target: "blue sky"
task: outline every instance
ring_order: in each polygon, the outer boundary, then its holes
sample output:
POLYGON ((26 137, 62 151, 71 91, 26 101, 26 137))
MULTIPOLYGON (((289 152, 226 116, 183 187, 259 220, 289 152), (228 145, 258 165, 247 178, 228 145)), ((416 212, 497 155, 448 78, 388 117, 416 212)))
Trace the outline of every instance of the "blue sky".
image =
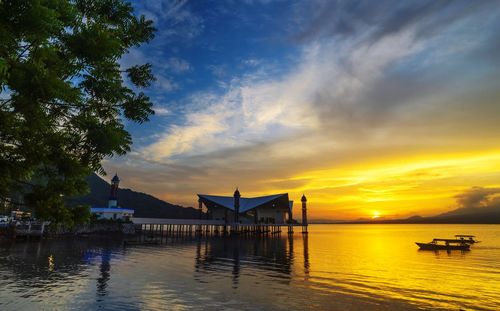
MULTIPOLYGON (((290 11, 291 7, 280 1, 233 2, 215 1, 142 1, 134 3, 137 14, 142 14, 154 21, 157 31, 155 40, 151 43, 133 51, 121 61, 126 65, 147 62, 154 64, 154 72, 159 80, 148 92, 156 104, 157 115, 147 127, 130 125, 130 129, 143 137, 142 131, 149 133, 158 131, 165 122, 178 124, 183 122, 182 115, 186 105, 190 104, 189 97, 195 93, 204 92, 220 95, 226 92, 231 81, 240 78, 264 65, 268 66, 268 72, 275 77, 285 74, 290 69, 290 65, 300 51, 300 46, 291 40, 287 28, 292 26, 291 21, 287 21, 285 11, 290 11)), ((147 140, 135 141, 139 145, 150 142, 147 140)))
POLYGON ((196 205, 196 193, 230 194, 238 185, 244 196, 263 195, 273 192, 289 192, 292 198, 306 192, 316 199, 318 218, 350 218, 364 215, 377 208, 384 215, 428 214, 453 208, 456 196, 473 187, 498 188, 500 169, 495 165, 500 127, 497 118, 499 112, 500 68, 500 1, 331 1, 325 0, 290 1, 188 1, 134 1, 135 12, 153 20, 158 31, 153 41, 129 52, 121 61, 123 67, 150 62, 158 79, 146 93, 154 100, 156 113, 147 124, 126 123, 134 138, 133 150, 126 157, 107 159, 103 165, 109 171, 118 171, 126 187, 150 193, 170 202, 188 205, 196 205), (470 160, 469 170, 459 169, 470 160))

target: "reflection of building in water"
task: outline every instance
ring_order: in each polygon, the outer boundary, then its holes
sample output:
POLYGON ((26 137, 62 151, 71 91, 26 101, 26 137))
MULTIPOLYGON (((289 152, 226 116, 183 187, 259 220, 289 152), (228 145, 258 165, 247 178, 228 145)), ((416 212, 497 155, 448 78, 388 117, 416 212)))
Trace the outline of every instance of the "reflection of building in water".
POLYGON ((199 206, 200 212, 204 204, 208 211, 208 219, 225 221, 227 223, 234 223, 255 224, 260 223, 283 224, 292 222, 292 213, 293 201, 289 201, 288 193, 271 195, 251 198, 242 198, 237 188, 233 196, 219 196, 198 194, 199 200, 199 206))
POLYGON ((309 257, 308 244, 308 235, 306 234, 302 236, 303 240, 303 248, 304 266, 304 273, 307 277, 309 275, 310 267, 309 257))
POLYGON ((108 282, 110 278, 110 266, 111 254, 111 250, 107 249, 103 249, 103 251, 101 255, 100 274, 99 278, 97 280, 97 295, 100 296, 106 296, 108 292, 107 293, 108 282))
MULTIPOLYGON (((55 240, 42 240, 35 242, 11 244, 9 248, 3 248, 2 251, 7 252, 12 260, 0 261, 1 270, 5 272, 2 276, 4 281, 12 280, 16 283, 26 288, 35 288, 52 290, 53 283, 47 282, 47 273, 50 273, 50 279, 55 281, 57 280, 65 282, 65 285, 70 286, 74 283, 78 283, 80 279, 79 275, 84 272, 96 256, 90 257, 91 254, 101 253, 100 249, 96 250, 96 245, 100 245, 103 242, 89 239, 57 239, 55 240)), ((111 241, 110 247, 121 247, 119 241, 111 241)))
POLYGON ((288 261, 291 267, 292 265, 293 267, 294 255, 294 251, 293 247, 294 243, 293 240, 293 236, 289 236, 288 239, 288 248, 287 253, 286 251, 288 257, 288 261))
POLYGON ((238 286, 238 282, 240 274, 240 252, 238 248, 234 246, 233 251, 233 268, 232 272, 233 278, 232 276, 233 282, 233 288, 237 288, 238 286))
MULTIPOLYGON (((239 279, 242 273, 246 268, 277 272, 283 276, 283 280, 292 280, 291 276, 294 259, 294 241, 292 236, 279 237, 247 238, 240 236, 241 237, 215 238, 199 239, 197 244, 195 266, 196 278, 202 277, 208 274, 204 272, 223 267, 227 267, 229 259, 232 263, 230 272, 234 288, 238 287, 239 279)), ((305 249, 304 256, 308 256, 305 249)), ((308 258, 303 260, 308 262, 308 258)))

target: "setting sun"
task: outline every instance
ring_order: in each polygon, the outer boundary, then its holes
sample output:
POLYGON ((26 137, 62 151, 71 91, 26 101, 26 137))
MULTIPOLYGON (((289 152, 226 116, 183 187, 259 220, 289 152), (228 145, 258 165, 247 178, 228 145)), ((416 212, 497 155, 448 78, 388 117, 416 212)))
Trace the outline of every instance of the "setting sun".
POLYGON ((370 218, 375 219, 380 217, 380 212, 378 211, 373 211, 372 216, 372 217, 370 218))

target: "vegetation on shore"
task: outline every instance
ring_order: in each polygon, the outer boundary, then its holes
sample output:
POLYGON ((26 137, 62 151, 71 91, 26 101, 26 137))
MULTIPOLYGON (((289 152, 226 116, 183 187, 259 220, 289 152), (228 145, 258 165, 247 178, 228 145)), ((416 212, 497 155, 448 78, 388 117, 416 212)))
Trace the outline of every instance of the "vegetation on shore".
POLYGON ((103 158, 115 155, 123 155, 130 150, 131 137, 124 127, 125 119, 142 124, 153 113, 151 100, 140 90, 149 86, 154 79, 150 64, 146 64, 123 68, 119 61, 129 49, 150 41, 154 35, 153 23, 142 16, 135 16, 131 4, 121 0, 55 0, 21 1, 6 0, 0 2, 0 173, 0 204, 23 205, 31 207, 38 218, 70 224, 89 220, 88 205, 68 209, 65 197, 83 194, 89 190, 85 178, 93 172, 105 173, 100 163, 103 158))

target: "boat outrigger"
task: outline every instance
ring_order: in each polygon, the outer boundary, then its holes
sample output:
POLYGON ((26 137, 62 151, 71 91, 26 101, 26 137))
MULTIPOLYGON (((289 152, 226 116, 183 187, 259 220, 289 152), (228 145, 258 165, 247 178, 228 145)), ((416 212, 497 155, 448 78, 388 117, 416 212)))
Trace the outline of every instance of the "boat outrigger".
POLYGON ((470 250, 470 246, 471 244, 466 242, 466 241, 459 239, 432 239, 434 240, 428 243, 422 243, 416 242, 416 243, 420 248, 422 250, 459 250, 466 251, 470 250))
POLYGON ((456 238, 465 242, 471 244, 479 243, 481 241, 476 240, 474 235, 455 235, 456 238))

